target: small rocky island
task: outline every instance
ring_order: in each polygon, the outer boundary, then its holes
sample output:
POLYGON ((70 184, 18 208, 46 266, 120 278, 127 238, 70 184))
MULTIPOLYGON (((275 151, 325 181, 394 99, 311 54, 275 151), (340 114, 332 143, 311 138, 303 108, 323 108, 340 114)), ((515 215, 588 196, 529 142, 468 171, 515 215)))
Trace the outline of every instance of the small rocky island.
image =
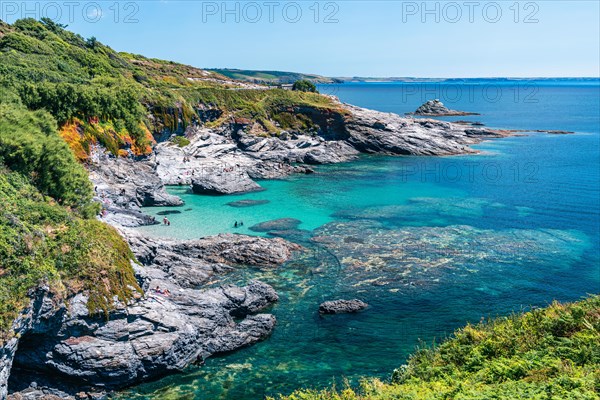
POLYGON ((328 301, 321 303, 319 307, 319 314, 332 314, 351 313, 355 313, 363 310, 367 308, 368 304, 360 300, 356 299, 348 300, 341 300, 328 301))
POLYGON ((447 108, 439 99, 433 99, 435 100, 430 100, 421 105, 414 113, 407 113, 408 115, 427 116, 434 116, 438 117, 445 116, 458 116, 481 115, 477 113, 460 111, 447 108))

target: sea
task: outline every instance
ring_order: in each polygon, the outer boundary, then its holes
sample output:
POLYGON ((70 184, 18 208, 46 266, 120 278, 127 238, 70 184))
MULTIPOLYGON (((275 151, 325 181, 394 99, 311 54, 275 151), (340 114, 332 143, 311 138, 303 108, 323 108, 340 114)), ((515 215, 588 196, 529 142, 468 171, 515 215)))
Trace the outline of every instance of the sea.
POLYGON ((256 400, 301 388, 319 388, 357 384, 363 376, 387 379, 419 347, 430 346, 448 337, 461 326, 545 306, 554 301, 574 301, 600 291, 600 79, 471 79, 412 82, 353 82, 318 86, 321 93, 337 96, 341 101, 385 112, 402 114, 413 111, 426 100, 439 99, 449 108, 481 115, 440 118, 449 121, 465 120, 489 127, 520 130, 517 136, 487 141, 475 146, 480 154, 442 157, 397 157, 366 155, 353 162, 316 167, 316 173, 258 182, 266 190, 249 194, 214 197, 190 194, 188 187, 168 187, 185 201, 184 207, 145 209, 158 218, 168 212, 171 225, 138 228, 144 233, 160 237, 190 239, 226 232, 286 238, 304 246, 306 250, 279 268, 239 268, 225 277, 225 282, 243 284, 255 278, 271 284, 281 296, 278 303, 266 311, 276 315, 277 325, 272 336, 261 343, 227 354, 212 357, 202 366, 192 366, 183 372, 132 388, 117 395, 124 399, 221 399, 256 400), (318 307, 323 300, 360 298, 370 306, 361 313, 320 317, 318 307), (257 232, 251 229, 256 223, 286 218, 288 224, 271 232, 257 232), (260 200, 250 207, 234 207, 237 200, 260 200), (569 131, 573 134, 548 134, 540 130, 569 131))

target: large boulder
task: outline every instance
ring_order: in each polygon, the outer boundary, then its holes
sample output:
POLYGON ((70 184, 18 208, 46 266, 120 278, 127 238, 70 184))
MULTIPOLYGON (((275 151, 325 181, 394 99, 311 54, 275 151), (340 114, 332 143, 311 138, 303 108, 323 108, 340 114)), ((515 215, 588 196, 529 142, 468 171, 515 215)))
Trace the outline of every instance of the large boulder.
POLYGON ((203 174, 192 179, 192 191, 197 194, 212 195, 221 195, 252 192, 263 190, 260 186, 249 177, 246 171, 236 169, 232 167, 230 169, 226 168, 214 172, 210 174, 203 174))

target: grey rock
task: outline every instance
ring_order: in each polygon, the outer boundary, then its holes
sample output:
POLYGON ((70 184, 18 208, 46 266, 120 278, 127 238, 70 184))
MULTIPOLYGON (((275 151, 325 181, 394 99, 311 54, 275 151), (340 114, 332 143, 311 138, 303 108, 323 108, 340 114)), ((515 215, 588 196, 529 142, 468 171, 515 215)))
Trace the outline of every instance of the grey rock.
POLYGON ((275 317, 259 312, 278 300, 277 294, 270 285, 254 280, 244 287, 230 285, 207 288, 201 287, 209 280, 214 281, 232 269, 248 265, 272 268, 284 262, 302 247, 282 240, 229 234, 192 241, 166 241, 144 237, 137 232, 120 227, 141 265, 133 265, 137 278, 145 294, 129 304, 118 304, 107 318, 89 315, 85 293, 70 298, 66 303, 57 301, 47 288, 40 288, 32 298, 31 305, 13 325, 15 336, 0 348, 0 398, 6 398, 7 382, 12 371, 16 371, 11 380, 20 391, 13 394, 14 398, 31 398, 41 394, 70 398, 80 391, 90 393, 122 388, 171 373, 218 353, 232 351, 266 338, 275 327, 275 317), (37 388, 30 387, 33 381, 42 384, 37 388))
POLYGON ((476 152, 468 147, 487 139, 509 136, 509 132, 460 125, 431 119, 420 119, 401 117, 395 114, 378 112, 349 105, 346 105, 352 116, 346 123, 345 128, 349 135, 346 141, 359 151, 365 153, 374 153, 394 155, 446 155, 470 153, 476 152))
POLYGON ((362 301, 357 299, 351 300, 341 300, 327 301, 320 304, 319 309, 319 314, 331 314, 350 313, 354 313, 366 309, 368 306, 368 304, 362 301))
POLYGON ((421 105, 414 113, 414 115, 427 116, 459 116, 474 115, 478 115, 480 114, 470 112, 466 112, 448 109, 438 98, 434 100, 430 100, 421 105))
POLYGON ((250 178, 246 172, 233 169, 229 170, 215 172, 198 177, 192 178, 192 191, 197 194, 212 195, 221 195, 252 192, 263 190, 259 185, 250 178))

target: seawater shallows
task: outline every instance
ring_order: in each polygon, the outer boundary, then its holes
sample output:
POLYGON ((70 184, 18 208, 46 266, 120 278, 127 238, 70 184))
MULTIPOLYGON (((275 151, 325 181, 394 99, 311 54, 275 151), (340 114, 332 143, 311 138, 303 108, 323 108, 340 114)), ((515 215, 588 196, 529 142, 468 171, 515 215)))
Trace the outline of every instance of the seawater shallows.
MULTIPOLYGON (((305 245, 307 250, 279 269, 240 269, 225 278, 235 284, 258 278, 274 286, 282 298, 270 311, 279 321, 272 337, 254 346, 208 360, 206 364, 123 393, 123 398, 258 399, 270 394, 287 393, 298 387, 321 387, 347 378, 354 382, 361 376, 388 377, 420 343, 441 339, 465 323, 545 304, 554 299, 566 301, 600 291, 599 225, 600 221, 600 110, 600 85, 540 82, 535 104, 504 99, 493 103, 479 101, 454 104, 441 96, 451 108, 484 113, 480 116, 457 118, 475 120, 494 126, 529 129, 559 129, 577 131, 577 135, 551 135, 536 133, 479 144, 481 155, 446 157, 388 157, 366 156, 354 162, 319 167, 314 175, 260 182, 266 191, 238 196, 213 197, 192 195, 183 187, 168 188, 187 202, 183 207, 147 209, 152 213, 176 210, 182 213, 169 215, 171 226, 144 227, 139 230, 152 235, 185 239, 225 232, 266 235, 248 230, 254 224, 281 218, 300 219, 297 229, 275 233, 305 245), (360 314, 320 317, 317 313, 318 304, 324 300, 356 297, 369 302, 370 308, 360 314), (234 208, 226 203, 240 200, 270 200, 266 203, 234 208), (244 221, 242 228, 234 228, 234 221, 244 221)), ((406 88, 399 84, 342 84, 334 90, 346 102, 399 113, 414 110, 420 101, 400 101, 406 88)), ((503 86, 505 94, 520 88, 514 83, 503 86)))

